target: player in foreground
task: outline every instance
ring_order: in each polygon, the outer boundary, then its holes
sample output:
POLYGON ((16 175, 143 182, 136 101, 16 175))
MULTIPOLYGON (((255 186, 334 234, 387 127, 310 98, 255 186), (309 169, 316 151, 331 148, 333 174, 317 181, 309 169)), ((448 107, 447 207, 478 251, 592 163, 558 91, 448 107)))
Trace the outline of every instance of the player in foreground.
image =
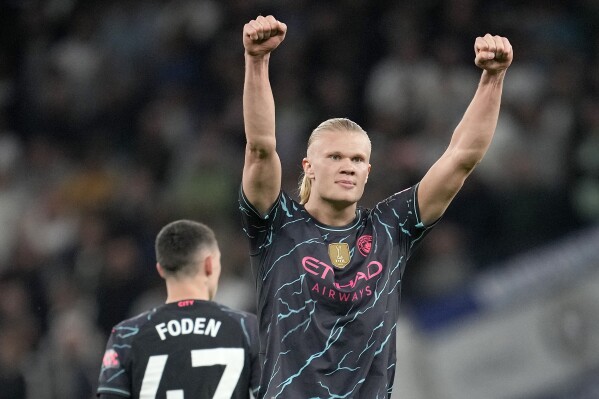
POLYGON ((258 311, 263 369, 258 398, 387 398, 391 396, 396 360, 395 336, 399 310, 401 278, 408 259, 420 241, 441 216, 489 147, 498 121, 504 76, 512 61, 512 47, 506 38, 489 34, 475 39, 475 64, 483 70, 477 90, 461 121, 455 130, 445 152, 416 185, 404 189, 378 203, 373 209, 358 208, 370 170, 371 143, 365 131, 354 122, 342 118, 326 120, 312 132, 302 164, 304 173, 299 203, 281 190, 281 164, 276 151, 275 122, 275 105, 268 75, 270 54, 284 41, 288 26, 271 16, 260 16, 244 25, 245 79, 243 103, 246 143, 240 206, 244 228, 250 243, 251 260, 258 292, 258 311))
POLYGON ((171 399, 194 398, 250 398, 257 390, 259 376, 257 323, 255 315, 231 309, 212 301, 216 292, 221 269, 219 247, 213 231, 206 225, 194 221, 180 220, 166 225, 158 234, 155 244, 158 274, 166 281, 167 297, 166 304, 122 322, 113 328, 103 359, 97 393, 100 399, 133 398, 167 398, 171 399))

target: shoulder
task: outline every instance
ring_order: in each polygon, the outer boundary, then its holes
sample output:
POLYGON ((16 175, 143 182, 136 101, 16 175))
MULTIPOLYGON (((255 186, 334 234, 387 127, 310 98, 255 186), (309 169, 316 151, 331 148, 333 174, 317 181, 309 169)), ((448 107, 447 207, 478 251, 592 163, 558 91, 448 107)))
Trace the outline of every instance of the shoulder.
POLYGON ((154 315, 162 310, 163 306, 159 306, 161 307, 156 307, 138 314, 138 315, 132 317, 124 320, 115 325, 112 330, 113 334, 116 331, 126 329, 140 329, 147 324, 153 319, 154 315))
POLYGON ((409 206, 412 207, 417 203, 417 196, 418 184, 408 187, 389 196, 380 201, 372 208, 372 212, 376 212, 376 211, 386 207, 393 207, 393 208, 409 206))
POLYGON ((214 306, 220 309, 220 311, 232 318, 237 320, 246 319, 250 320, 252 319, 256 319, 256 315, 250 312, 232 308, 226 305, 222 304, 218 302, 214 302, 214 306))
POLYGON ((306 212, 303 206, 294 198, 286 192, 281 190, 278 197, 265 214, 261 214, 255 208, 245 197, 242 192, 240 203, 243 216, 252 220, 259 225, 267 224, 271 224, 278 220, 280 221, 291 218, 299 218, 306 212))
POLYGON ((271 206, 264 215, 260 212, 259 212, 246 196, 242 189, 240 189, 239 194, 240 209, 245 217, 261 219, 265 220, 272 219, 278 210, 278 209, 283 208, 284 210, 293 208, 298 209, 300 206, 295 199, 282 190, 280 191, 278 196, 271 206))
POLYGON ((279 195, 277 199, 273 204, 267 213, 271 218, 278 209, 280 209, 283 211, 285 215, 289 216, 297 212, 300 212, 304 209, 302 205, 300 205, 298 201, 291 196, 289 194, 282 190, 279 195))
POLYGON ((218 307, 221 313, 227 317, 232 320, 244 330, 244 331, 249 330, 250 333, 257 329, 258 324, 257 317, 254 313, 232 308, 223 304, 214 301, 214 306, 218 307))
POLYGON ((257 316, 253 313, 232 308, 214 301, 214 306, 218 307, 221 314, 225 315, 230 320, 232 320, 238 330, 245 338, 246 343, 251 346, 257 342, 258 338, 258 323, 257 316))

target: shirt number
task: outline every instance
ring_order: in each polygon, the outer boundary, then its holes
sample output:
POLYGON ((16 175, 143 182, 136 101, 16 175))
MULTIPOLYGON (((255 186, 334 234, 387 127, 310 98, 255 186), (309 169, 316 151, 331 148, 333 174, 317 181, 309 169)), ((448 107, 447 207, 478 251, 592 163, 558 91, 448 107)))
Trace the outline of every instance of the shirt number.
MULTIPOLYGON (((213 348, 207 349, 191 350, 191 363, 192 367, 207 367, 215 365, 224 365, 225 368, 216 390, 212 399, 227 399, 231 398, 244 366, 244 348, 213 348)), ((140 399, 155 399, 163 372, 169 355, 150 356, 141 386, 140 399)), ((184 391, 181 389, 177 390, 170 390, 166 392, 166 399, 184 399, 184 391)))

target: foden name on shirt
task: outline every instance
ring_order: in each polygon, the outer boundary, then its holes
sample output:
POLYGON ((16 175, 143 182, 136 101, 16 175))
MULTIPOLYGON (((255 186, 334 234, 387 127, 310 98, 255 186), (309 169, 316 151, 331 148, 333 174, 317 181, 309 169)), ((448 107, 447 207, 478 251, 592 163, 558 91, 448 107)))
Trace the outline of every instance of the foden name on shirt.
POLYGON ((203 317, 198 317, 194 319, 190 318, 183 318, 179 320, 175 319, 155 325, 155 328, 162 341, 166 339, 167 335, 174 337, 176 336, 193 334, 200 335, 209 335, 216 338, 222 322, 211 318, 207 319, 203 317))

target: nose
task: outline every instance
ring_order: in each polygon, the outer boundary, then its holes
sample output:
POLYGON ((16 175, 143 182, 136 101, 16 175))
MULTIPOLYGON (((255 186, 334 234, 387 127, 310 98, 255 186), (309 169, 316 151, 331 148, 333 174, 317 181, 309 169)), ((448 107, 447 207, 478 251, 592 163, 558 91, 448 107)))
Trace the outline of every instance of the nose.
POLYGON ((342 174, 353 175, 351 176, 355 175, 355 166, 353 162, 349 159, 348 159, 343 162, 343 163, 341 171, 342 174))

